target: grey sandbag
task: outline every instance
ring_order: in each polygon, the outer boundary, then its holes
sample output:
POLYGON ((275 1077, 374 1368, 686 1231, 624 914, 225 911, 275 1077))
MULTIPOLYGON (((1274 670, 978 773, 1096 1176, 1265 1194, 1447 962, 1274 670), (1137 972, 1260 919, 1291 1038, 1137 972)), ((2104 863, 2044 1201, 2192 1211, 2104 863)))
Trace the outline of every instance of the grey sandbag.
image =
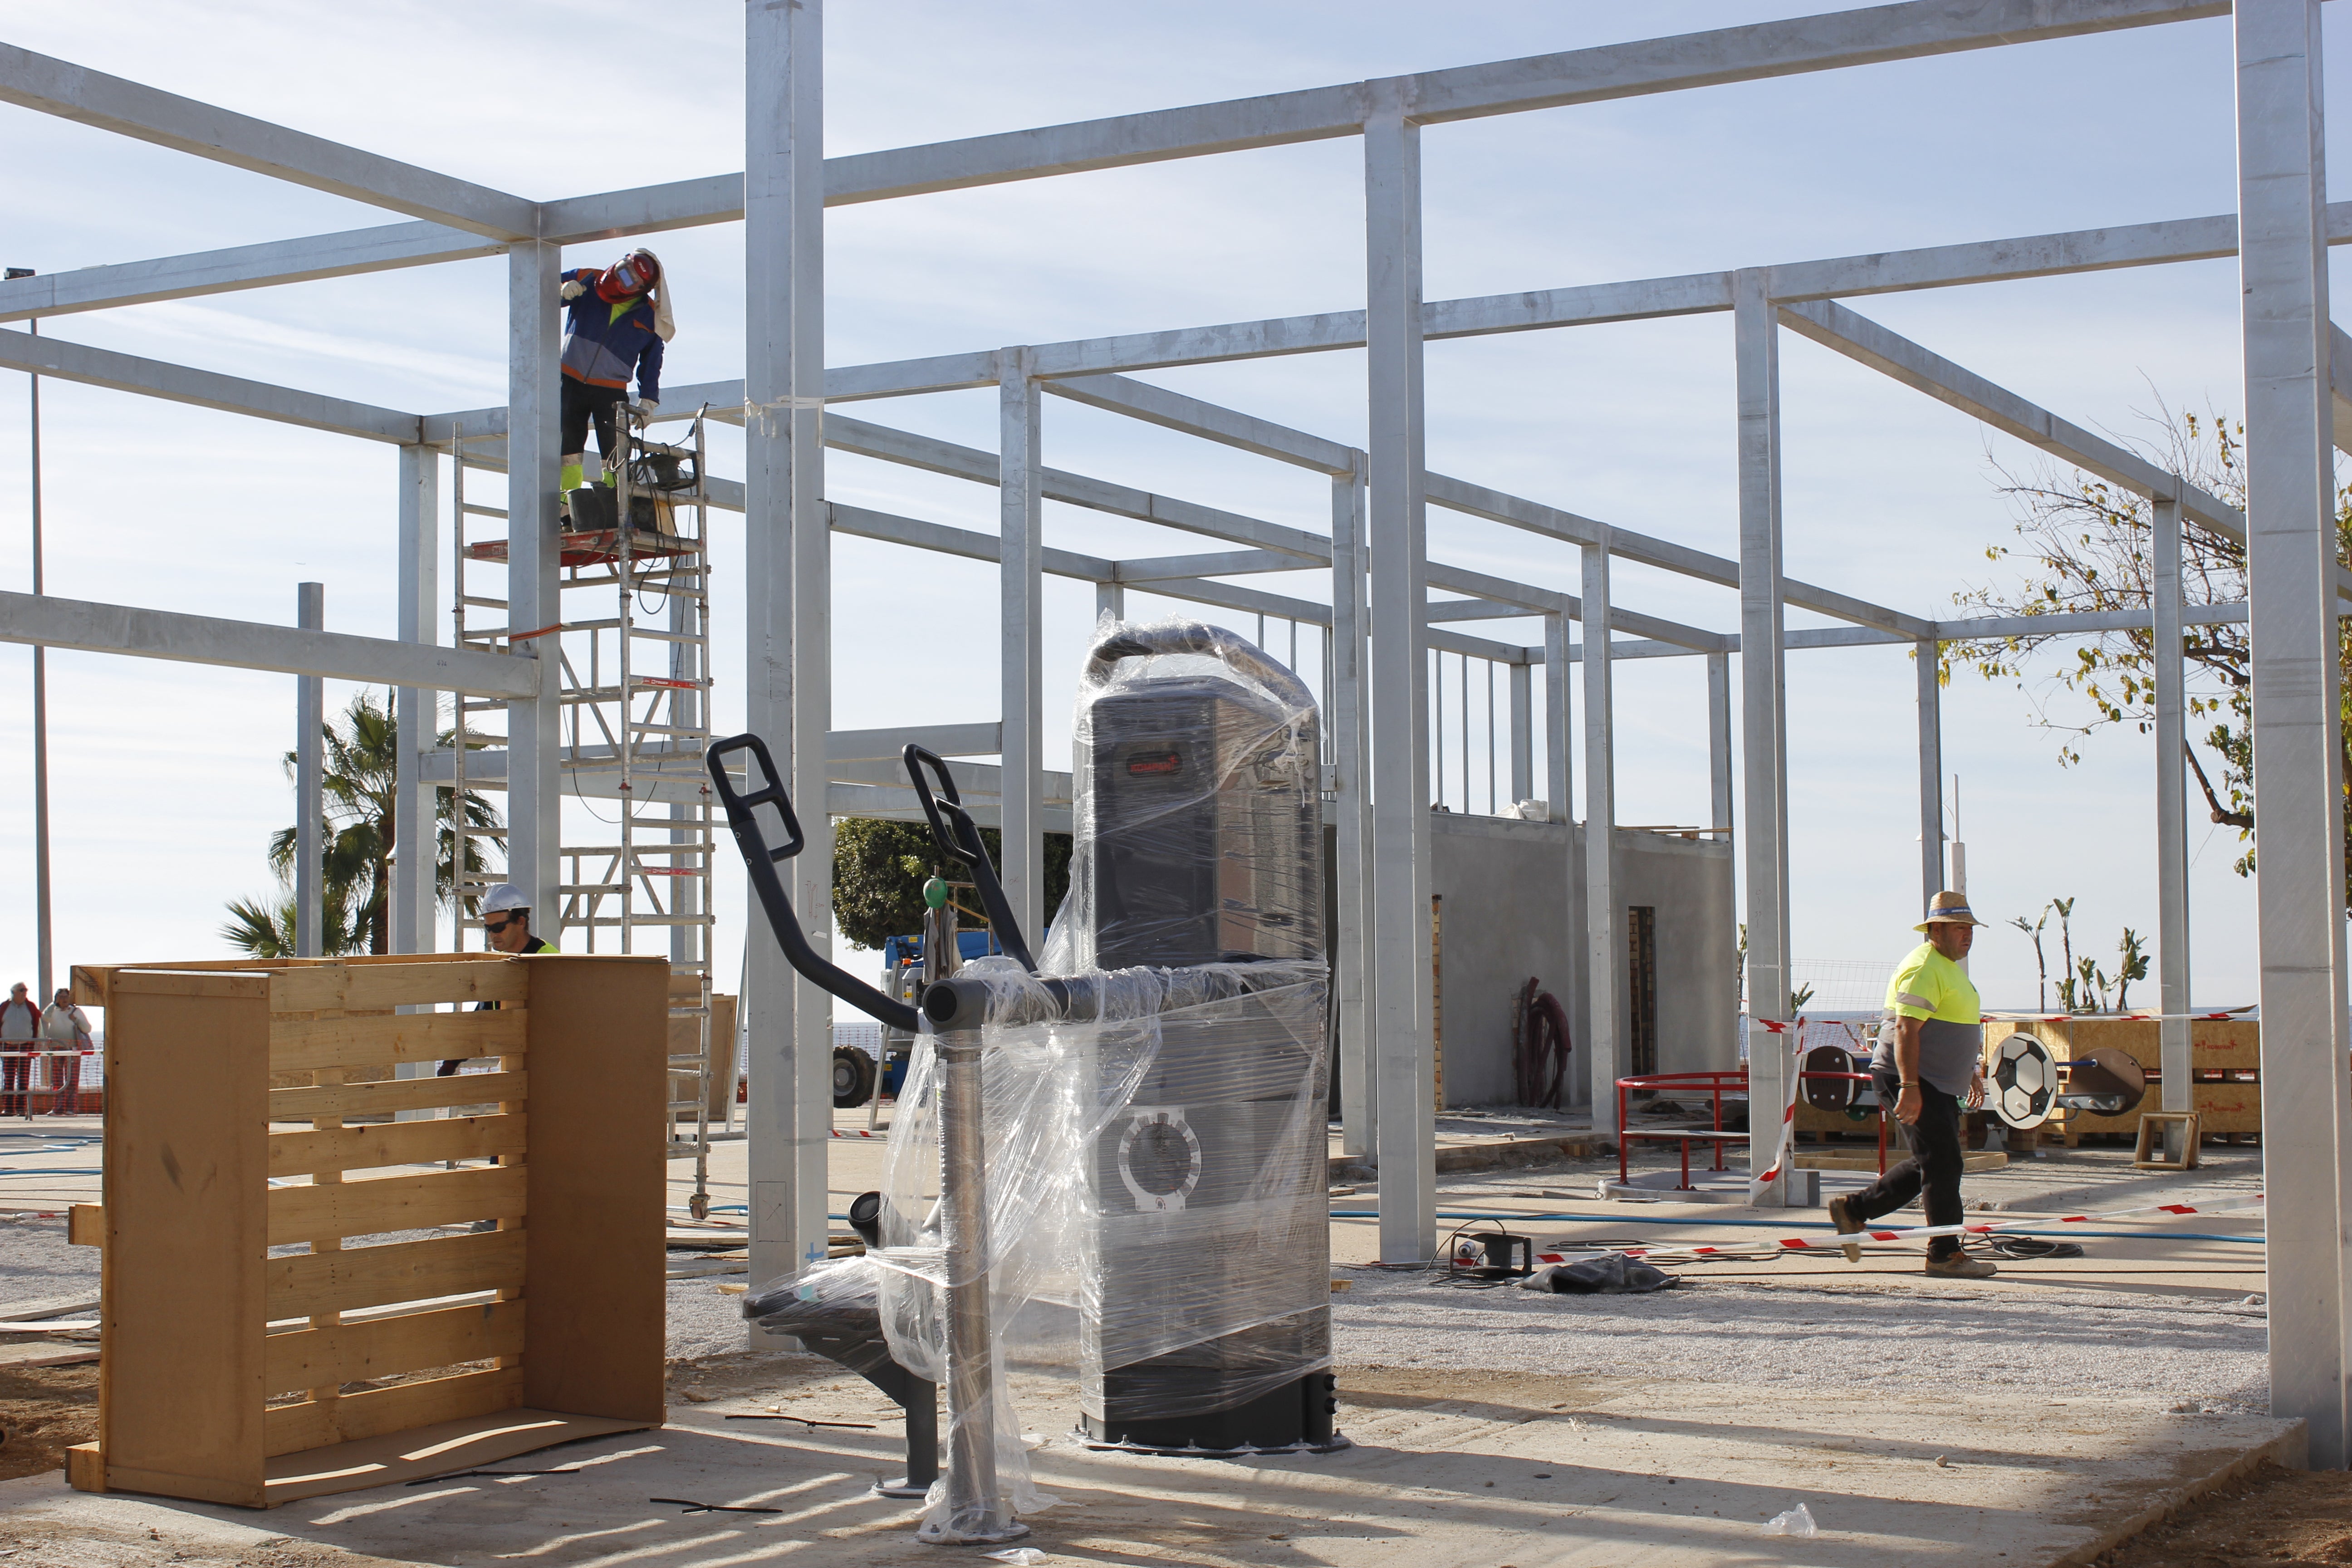
POLYGON ((1538 1270, 1520 1281, 1520 1289, 1560 1294, 1612 1294, 1645 1293, 1679 1285, 1680 1279, 1651 1265, 1620 1253, 1612 1253, 1569 1264, 1552 1265, 1538 1270))

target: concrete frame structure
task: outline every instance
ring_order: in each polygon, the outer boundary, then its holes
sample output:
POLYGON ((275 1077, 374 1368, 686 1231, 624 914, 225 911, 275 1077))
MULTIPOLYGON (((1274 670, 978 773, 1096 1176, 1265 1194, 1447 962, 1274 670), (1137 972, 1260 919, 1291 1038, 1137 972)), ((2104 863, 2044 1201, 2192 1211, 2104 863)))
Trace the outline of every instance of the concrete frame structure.
MULTIPOLYGON (((2352 1106, 2347 1091, 2335 626, 2352 579, 2331 557, 2329 445, 2352 450, 2352 363, 2326 314, 2325 246, 2352 241, 2352 204, 2327 205, 2320 160, 2319 0, 2237 0, 2241 213, 1463 300, 1422 299, 1419 140, 1423 125, 2231 15, 2229 0, 1927 0, 837 158, 822 154, 820 3, 747 12, 747 173, 537 203, 3 46, 0 99, 404 214, 392 226, 0 282, 0 320, 18 320, 506 253, 512 322, 509 408, 420 416, 0 330, 0 365, 400 446, 399 636, 375 639, 0 594, 0 639, 393 683, 411 737, 440 689, 510 701, 513 874, 544 888, 554 880, 554 687, 537 660, 436 646, 436 439, 503 435, 515 493, 513 626, 553 598, 553 274, 562 245, 713 223, 745 224, 748 310, 745 381, 669 390, 669 407, 733 409, 747 427, 746 479, 719 498, 748 511, 750 727, 788 743, 794 794, 814 810, 796 896, 823 949, 829 815, 902 813, 910 803, 873 764, 906 737, 1003 764, 969 772, 1007 830, 1007 887, 1034 922, 1055 784, 1039 749, 1041 575, 1090 579, 1114 611, 1127 588, 1328 628, 1340 1016, 1348 1146, 1380 1155, 1384 1258, 1422 1258, 1434 1244, 1431 1108, 1427 650, 1445 649, 1511 667, 1513 794, 1534 783, 1532 667, 1544 666, 1545 795, 1555 819, 1569 816, 1569 663, 1583 661, 1587 818, 1612 819, 1611 665, 1619 658, 1705 657, 1713 827, 1732 825, 1730 654, 1743 656, 1738 696, 1752 997, 1785 997, 1790 948, 1784 658, 1788 649, 1888 644, 1917 656, 1923 889, 1942 880, 1937 644, 1958 638, 2152 627, 2159 636, 2159 737, 2180 730, 2179 628, 2252 618, 2260 784, 2265 1146, 2286 1153, 2270 1185, 2273 1406, 2309 1420, 2315 1462, 2345 1465, 2352 1106), (1349 135, 1363 140, 1368 271, 1363 308, 841 367, 822 361, 824 207, 1349 135), (2166 554, 2150 611, 1939 622, 1782 577, 1776 342, 1787 327, 2153 502, 2166 554), (1428 340, 1707 312, 1733 317, 1739 471, 1737 559, 1719 557, 1426 471, 1421 356, 1428 340), (2251 517, 1840 304, 1876 293, 2230 257, 2242 243, 2251 517), (833 733, 826 710, 830 536, 836 531, 998 563, 1006 608, 998 720, 880 738, 833 733), (1040 428, 1048 393, 1328 476, 1334 522, 1328 538, 1046 468, 1040 428), (1128 379, 1150 368, 1364 347, 1370 436, 1365 451, 1128 379), (827 502, 821 481, 826 445, 1000 486, 1003 528, 993 537, 827 502), (1430 562, 1424 516, 1433 504, 1580 547, 1581 597, 1430 562), (993 455, 834 416, 831 404, 989 384, 1000 388, 1003 441, 993 455), (1038 521, 1047 498, 1139 519, 1244 548, 1174 559, 1110 562, 1044 545, 1038 521), (1738 590, 1738 632, 1685 626, 1612 604, 1610 564, 1620 558, 1738 590), (2176 549, 2184 517, 2248 542, 2252 605, 2181 605, 2176 549), (1328 605, 1215 579, 1328 567, 1328 605), (1451 629, 1462 620, 1542 617, 1541 645, 1507 644, 1451 629), (1847 624, 1789 632, 1792 605, 1847 624)), ((823 1252, 825 1028, 831 1008, 757 942, 744 1004, 754 1038, 793 1040, 782 1068, 753 1075, 753 1269, 774 1273, 823 1252)), ((2188 1006, 2186 868, 2179 752, 2159 745, 2160 986, 2168 1012, 2188 1006)), ((1604 853, 1584 888, 1596 999, 1613 988, 1617 916, 1604 853)), ((404 863, 393 916, 399 945, 428 941, 433 890, 404 863)), ((429 756, 402 760, 402 841, 425 840, 429 756)), ((1586 1026, 1597 1111, 1622 1050, 1599 1002, 1586 1026)), ((2186 1028, 2166 1029, 2167 1085, 2188 1081, 2186 1028)), ((1754 1091, 1777 1096, 1781 1062, 1759 1053, 1754 1091)))

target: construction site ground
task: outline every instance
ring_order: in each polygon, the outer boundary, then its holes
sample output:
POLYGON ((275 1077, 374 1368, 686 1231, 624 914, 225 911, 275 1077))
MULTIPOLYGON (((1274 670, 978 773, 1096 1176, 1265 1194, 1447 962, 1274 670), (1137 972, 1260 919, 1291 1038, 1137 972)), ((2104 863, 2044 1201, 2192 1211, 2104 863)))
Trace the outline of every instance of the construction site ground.
MULTIPOLYGON (((1968 1283, 1923 1277, 1916 1247, 1888 1243, 1851 1266, 1832 1251, 1673 1266, 1679 1286, 1647 1296, 1563 1297, 1377 1268, 1376 1180, 1333 1184, 1334 1330, 1347 1452, 1234 1462, 1093 1453, 1071 1439, 1076 1388, 1065 1376, 1024 1371, 1013 1380, 1041 1487, 1063 1503, 1034 1516, 1028 1545, 1066 1561, 1293 1564, 1971 1563, 2352 1562, 2352 1495, 2343 1479, 2263 1470, 2298 1460, 2300 1431, 2268 1417, 2260 1245, 2258 1218, 2226 1215, 2080 1237, 2081 1258, 2003 1259, 1997 1279, 1968 1283), (1802 1502, 1821 1531, 1811 1539, 1763 1533, 1768 1520, 1802 1502), (2168 1536, 2147 1531, 2187 1504, 2168 1536)), ((870 1497, 869 1482, 898 1468, 897 1412, 866 1384, 809 1355, 746 1350, 737 1287, 751 1283, 725 1233, 671 1251, 671 1426, 596 1440, 497 1467, 567 1475, 484 1477, 331 1497, 265 1512, 65 1489, 55 1455, 94 1424, 94 1367, 0 1363, 0 1554, 65 1568, 226 1562, 278 1567, 359 1562, 729 1564, 787 1558, 812 1563, 933 1561, 911 1537, 917 1505, 870 1497), (869 1429, 725 1419, 763 1414, 873 1424, 869 1429), (690 1513, 656 1497, 783 1511, 690 1513)), ((1598 1154, 1440 1174, 1441 1210, 1492 1217, 1540 1243, 1751 1244, 1825 1226, 1825 1215, 1681 1202, 1601 1203, 1591 1194, 1617 1160, 1598 1154)), ((95 1298, 97 1250, 65 1246, 60 1208, 99 1198, 94 1120, 0 1124, 0 1306, 95 1298)), ((2127 1150, 2084 1146, 1969 1176, 1966 1196, 2003 1220, 2259 1191, 2259 1150, 2208 1148, 2205 1169, 2181 1175, 2134 1172, 2127 1150)), ((886 1144, 886 1138, 835 1141, 833 1213, 879 1180, 886 1144)), ((744 1219, 744 1148, 734 1142, 712 1152, 714 1219, 744 1219)), ((89 1352, 86 1334, 6 1335, 0 1355, 44 1360, 89 1352)), ((1478 1138, 1475 1116, 1459 1142, 1525 1143, 1527 1131, 1478 1138)), ((671 1166, 681 1226, 691 1163, 671 1166)), ((1636 1171, 1670 1168, 1670 1148, 1639 1153, 1636 1171)), ((863 1110, 836 1115, 843 1131, 863 1131, 863 1110)), ((1824 1172, 1830 1192, 1869 1179, 1824 1172)))

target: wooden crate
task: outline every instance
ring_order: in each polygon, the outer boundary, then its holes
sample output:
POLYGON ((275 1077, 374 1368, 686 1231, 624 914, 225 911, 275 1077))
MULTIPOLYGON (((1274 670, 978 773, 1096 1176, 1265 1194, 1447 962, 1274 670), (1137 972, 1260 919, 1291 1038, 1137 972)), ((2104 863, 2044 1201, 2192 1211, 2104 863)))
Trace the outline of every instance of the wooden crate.
POLYGON ((661 958, 490 954, 76 968, 77 996, 108 1009, 100 1439, 69 1451, 71 1484, 257 1507, 426 1476, 663 1420, 667 962, 661 958), (492 1074, 396 1079, 388 1064, 496 1057, 492 1074), (490 1101, 495 1111, 345 1125, 358 1116, 449 1110, 490 1101), (422 1240, 354 1242, 430 1226, 445 1232, 422 1240), (463 1010, 395 1013, 436 1003, 463 1010))
MULTIPOLYGON (((2024 1033, 2041 1039, 2059 1062, 2071 1060, 2074 1053, 2106 1046, 2120 1047, 2147 1071, 2151 1081, 2140 1105, 2119 1116, 2073 1113, 2064 1123, 2064 1137, 2070 1147, 2086 1133, 2112 1133, 2137 1140, 2141 1112, 2162 1110, 2160 1025, 2150 1019, 2087 1016, 2014 1022, 1990 1021, 1984 1027, 1988 1052, 2012 1033, 2024 1033)), ((2234 1019, 2190 1021, 2191 1071, 2196 1079, 2190 1109, 2199 1113, 2201 1134, 2235 1136, 2261 1131, 2260 1034, 2258 1022, 2234 1019)))

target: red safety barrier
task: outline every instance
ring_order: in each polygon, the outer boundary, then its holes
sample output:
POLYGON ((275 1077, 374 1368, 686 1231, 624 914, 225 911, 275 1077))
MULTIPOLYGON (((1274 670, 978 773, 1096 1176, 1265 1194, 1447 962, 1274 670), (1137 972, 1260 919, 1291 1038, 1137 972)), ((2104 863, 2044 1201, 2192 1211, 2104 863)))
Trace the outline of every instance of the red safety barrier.
MULTIPOLYGON (((1681 1154, 1681 1183, 1677 1190, 1693 1190, 1689 1179, 1689 1152, 1692 1140, 1709 1142, 1714 1148, 1713 1170, 1724 1171, 1723 1150, 1727 1143, 1748 1144, 1751 1133, 1724 1131, 1722 1103, 1727 1092, 1749 1099, 1747 1068, 1717 1070, 1636 1075, 1617 1079, 1620 1175, 1621 1185, 1629 1181, 1628 1143, 1634 1140, 1679 1142, 1681 1154), (1680 1093, 1706 1092, 1711 1095, 1712 1130, 1666 1129, 1638 1131, 1628 1127, 1628 1095, 1634 1090, 1670 1091, 1680 1093)), ((1799 1079, 1844 1079, 1866 1084, 1874 1081, 1867 1073, 1800 1071, 1799 1079)), ((1882 1176, 1886 1169, 1886 1120, 1883 1112, 1878 1118, 1878 1167, 1882 1176)), ((1749 1111, 1752 1131, 1755 1112, 1751 1098, 1749 1111)))
POLYGON ((29 1120, 41 1113, 38 1103, 46 1099, 50 1111, 61 1114, 103 1114, 103 1083, 84 1083, 85 1065, 95 1065, 100 1059, 95 1051, 0 1048, 0 1117, 17 1116, 29 1120), (70 1075, 54 1066, 43 1072, 34 1065, 43 1061, 75 1064, 70 1075), (74 1080, 70 1090, 63 1080, 69 1075, 74 1080), (32 1081, 37 1076, 49 1081, 37 1083, 32 1081))

